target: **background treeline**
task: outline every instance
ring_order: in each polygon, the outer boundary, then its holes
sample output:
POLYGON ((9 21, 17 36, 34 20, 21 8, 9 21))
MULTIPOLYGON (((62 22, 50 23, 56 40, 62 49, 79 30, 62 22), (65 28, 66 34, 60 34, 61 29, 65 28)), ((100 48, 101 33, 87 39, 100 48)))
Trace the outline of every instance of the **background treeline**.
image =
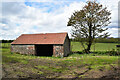
POLYGON ((13 42, 13 40, 0 40, 0 43, 9 43, 13 42))
MULTIPOLYGON (((95 42, 98 43, 120 43, 120 38, 95 38, 95 42)), ((75 39, 71 39, 69 40, 74 41, 79 42, 79 41, 75 39)), ((83 40, 84 40, 84 39, 83 38, 83 40)))

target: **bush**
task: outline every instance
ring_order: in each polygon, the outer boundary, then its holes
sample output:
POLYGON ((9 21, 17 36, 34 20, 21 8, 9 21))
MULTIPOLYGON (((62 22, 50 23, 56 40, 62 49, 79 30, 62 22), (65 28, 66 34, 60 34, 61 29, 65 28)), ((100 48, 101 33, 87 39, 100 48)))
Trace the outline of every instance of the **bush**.
POLYGON ((108 55, 113 56, 118 56, 119 55, 117 51, 114 50, 116 49, 112 49, 112 50, 107 52, 108 55))
POLYGON ((120 55, 120 53, 119 55, 117 51, 115 51, 115 49, 110 50, 112 51, 102 51, 104 52, 100 51, 102 52, 99 51, 94 53, 96 54, 105 55, 116 56, 120 55))
MULTIPOLYGON (((119 52, 115 51, 115 49, 110 50, 112 51, 102 51, 92 52, 88 54, 98 55, 96 54, 101 55, 106 55, 115 56, 119 56, 120 54, 119 52)), ((72 54, 78 53, 79 54, 86 54, 83 52, 77 51, 73 51, 75 52, 72 52, 72 54)))
POLYGON ((9 52, 12 54, 13 54, 13 52, 9 52))
POLYGON ((72 54, 76 53, 80 54, 84 54, 83 53, 82 51, 72 51, 71 55, 72 54))

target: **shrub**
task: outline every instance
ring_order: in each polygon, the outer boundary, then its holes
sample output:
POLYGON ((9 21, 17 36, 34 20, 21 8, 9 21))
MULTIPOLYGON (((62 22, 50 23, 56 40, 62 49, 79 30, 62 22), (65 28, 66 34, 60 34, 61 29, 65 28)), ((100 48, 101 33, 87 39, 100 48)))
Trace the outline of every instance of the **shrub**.
POLYGON ((112 51, 100 51, 94 52, 94 54, 107 55, 113 56, 117 56, 120 55, 116 50, 115 52, 115 49, 110 50, 112 51))
MULTIPOLYGON (((119 56, 120 54, 119 52, 115 51, 115 49, 110 50, 112 51, 98 51, 89 53, 89 54, 93 54, 94 56, 97 55, 106 55, 115 56, 119 56)), ((80 54, 86 54, 86 53, 78 51, 74 51, 74 52, 71 53, 73 54, 77 54, 75 53, 80 54)))
POLYGON ((114 50, 116 49, 112 49, 112 50, 107 52, 108 55, 113 56, 118 56, 119 55, 117 51, 114 50))

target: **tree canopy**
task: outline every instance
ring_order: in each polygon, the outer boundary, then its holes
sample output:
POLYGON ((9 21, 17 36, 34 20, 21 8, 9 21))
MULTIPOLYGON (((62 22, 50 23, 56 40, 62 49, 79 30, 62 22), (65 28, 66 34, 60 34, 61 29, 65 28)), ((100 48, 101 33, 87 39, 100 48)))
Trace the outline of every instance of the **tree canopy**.
POLYGON ((72 34, 71 32, 72 37, 74 37, 76 39, 80 40, 84 48, 84 44, 82 42, 84 38, 84 41, 86 41, 85 45, 87 45, 87 48, 85 50, 88 52, 90 52, 90 48, 95 38, 96 37, 100 37, 104 38, 109 36, 110 34, 107 32, 106 31, 108 28, 105 27, 108 26, 111 22, 110 23, 111 16, 110 18, 111 13, 108 9, 107 11, 107 7, 103 7, 103 5, 99 3, 98 3, 95 1, 89 1, 88 0, 87 5, 86 5, 81 9, 83 10, 76 11, 73 13, 69 19, 67 26, 72 26, 72 34))

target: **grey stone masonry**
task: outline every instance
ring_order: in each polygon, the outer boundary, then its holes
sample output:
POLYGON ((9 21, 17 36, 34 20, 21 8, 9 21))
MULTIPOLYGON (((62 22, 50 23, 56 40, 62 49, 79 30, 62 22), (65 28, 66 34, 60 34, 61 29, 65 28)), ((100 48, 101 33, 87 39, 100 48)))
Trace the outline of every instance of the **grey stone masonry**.
POLYGON ((35 55, 35 46, 33 45, 11 45, 11 52, 14 52, 22 54, 27 54, 30 55, 28 54, 32 55, 31 54, 34 55, 35 55))
POLYGON ((63 57, 64 55, 64 49, 62 45, 53 45, 53 56, 58 57, 63 57))

